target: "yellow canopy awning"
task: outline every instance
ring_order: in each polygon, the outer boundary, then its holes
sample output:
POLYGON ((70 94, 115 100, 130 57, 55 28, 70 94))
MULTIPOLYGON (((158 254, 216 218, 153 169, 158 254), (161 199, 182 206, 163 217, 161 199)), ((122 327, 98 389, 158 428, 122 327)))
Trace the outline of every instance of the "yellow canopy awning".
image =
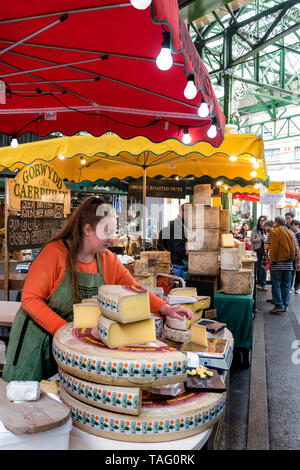
POLYGON ((100 137, 86 136, 78 136, 49 139, 20 145, 16 148, 6 147, 0 148, 0 170, 8 169, 14 171, 32 163, 38 161, 50 162, 61 178, 78 183, 102 180, 108 181, 116 179, 123 180, 127 178, 139 178, 143 175, 145 168, 148 177, 170 177, 174 176, 199 178, 207 176, 213 180, 220 178, 244 185, 258 181, 266 183, 268 178, 264 157, 264 149, 263 140, 254 134, 225 134, 225 138, 221 146, 217 149, 207 143, 199 143, 195 145, 187 145, 174 140, 169 140, 159 143, 154 143, 143 137, 136 137, 132 139, 125 140, 114 134, 110 135, 106 134, 100 137), (84 165, 82 159, 86 161, 84 165))

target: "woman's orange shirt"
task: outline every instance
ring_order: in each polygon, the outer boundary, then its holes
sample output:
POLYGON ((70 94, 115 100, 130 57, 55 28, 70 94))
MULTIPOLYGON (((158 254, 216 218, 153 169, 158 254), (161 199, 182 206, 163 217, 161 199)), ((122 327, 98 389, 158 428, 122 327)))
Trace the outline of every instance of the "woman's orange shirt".
MULTIPOLYGON (((57 329, 68 323, 52 310, 45 302, 51 295, 61 282, 66 272, 68 251, 63 242, 61 240, 52 242, 45 246, 33 262, 27 274, 22 293, 21 304, 23 308, 38 325, 53 335, 57 329)), ((102 269, 105 283, 109 285, 139 285, 123 265, 116 255, 107 249, 103 254, 99 254, 102 269)), ((97 258, 93 262, 89 263, 77 262, 78 272, 98 273, 97 258)), ((159 311, 164 302, 149 291, 151 312, 159 316, 159 311)))

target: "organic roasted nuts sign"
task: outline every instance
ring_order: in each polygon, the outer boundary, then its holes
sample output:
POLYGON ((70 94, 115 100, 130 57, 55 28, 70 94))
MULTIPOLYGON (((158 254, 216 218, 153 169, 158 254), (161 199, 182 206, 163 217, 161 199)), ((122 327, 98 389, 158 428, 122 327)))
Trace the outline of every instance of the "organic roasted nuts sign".
MULTIPOLYGON (((149 197, 176 198, 183 199, 186 197, 186 181, 179 181, 171 179, 161 179, 159 180, 147 178, 146 185, 146 195, 149 197)), ((134 196, 132 195, 138 196, 142 195, 143 189, 143 183, 142 179, 141 179, 130 182, 128 189, 128 196, 134 196)))
POLYGON ((36 162, 31 165, 24 167, 15 178, 9 180, 9 202, 8 206, 9 210, 13 210, 20 211, 21 205, 21 201, 26 200, 47 203, 59 203, 64 205, 64 216, 70 213, 70 190, 67 189, 62 179, 51 165, 41 162, 36 162))

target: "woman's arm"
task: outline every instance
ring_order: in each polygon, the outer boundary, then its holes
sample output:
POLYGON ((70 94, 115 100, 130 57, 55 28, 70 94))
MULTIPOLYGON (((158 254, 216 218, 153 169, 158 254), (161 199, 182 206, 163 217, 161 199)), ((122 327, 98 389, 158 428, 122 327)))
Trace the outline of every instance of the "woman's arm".
POLYGON ((54 336, 55 331, 67 322, 54 312, 45 302, 60 283, 64 275, 66 267, 66 257, 62 251, 57 246, 57 241, 46 246, 38 255, 34 260, 31 265, 26 278, 22 292, 21 305, 24 309, 37 324, 54 336))

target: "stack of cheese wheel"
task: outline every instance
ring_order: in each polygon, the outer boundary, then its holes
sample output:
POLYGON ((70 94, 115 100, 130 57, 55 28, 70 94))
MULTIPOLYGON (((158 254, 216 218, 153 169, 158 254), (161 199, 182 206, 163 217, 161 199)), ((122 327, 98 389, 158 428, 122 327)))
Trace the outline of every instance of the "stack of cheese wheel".
POLYGON ((221 291, 226 294, 245 295, 251 294, 254 283, 253 271, 249 269, 241 269, 241 264, 245 251, 245 244, 242 242, 237 243, 232 234, 221 234, 221 249, 220 260, 221 268, 220 277, 221 291))
POLYGON ((211 426, 218 420, 225 406, 225 394, 209 393, 193 393, 181 392, 178 396, 156 395, 149 395, 149 387, 162 388, 185 383, 187 376, 187 356, 153 337, 154 321, 149 311, 147 316, 144 308, 149 302, 149 293, 138 288, 123 287, 124 292, 120 291, 121 286, 103 286, 99 288, 98 305, 90 303, 81 303, 81 309, 74 309, 74 323, 69 323, 58 330, 53 338, 53 354, 58 364, 61 381, 60 397, 70 410, 74 425, 87 432, 110 439, 137 442, 155 442, 175 440, 199 433, 211 426), (82 326, 74 328, 88 317, 92 321, 92 306, 99 309, 97 326, 86 328, 82 326), (147 398, 143 400, 143 389, 148 391, 147 398), (131 322, 123 323, 130 318, 131 322), (90 311, 90 315, 84 313, 90 311), (134 344, 130 344, 134 338, 134 344))
POLYGON ((187 223, 187 241, 186 248, 188 252, 188 270, 190 274, 209 276, 218 276, 219 272, 219 207, 211 207, 211 185, 207 184, 194 186, 194 204, 185 204, 185 216, 187 223))
POLYGON ((193 303, 183 303, 178 305, 182 307, 188 308, 193 311, 193 319, 189 319, 185 317, 181 320, 171 317, 167 317, 164 326, 162 340, 166 339, 176 343, 186 343, 191 341, 191 325, 201 319, 203 314, 203 310, 209 308, 211 301, 210 297, 206 296, 197 296, 197 292, 196 288, 188 287, 182 288, 175 288, 169 291, 169 296, 192 297, 197 301, 193 303))

